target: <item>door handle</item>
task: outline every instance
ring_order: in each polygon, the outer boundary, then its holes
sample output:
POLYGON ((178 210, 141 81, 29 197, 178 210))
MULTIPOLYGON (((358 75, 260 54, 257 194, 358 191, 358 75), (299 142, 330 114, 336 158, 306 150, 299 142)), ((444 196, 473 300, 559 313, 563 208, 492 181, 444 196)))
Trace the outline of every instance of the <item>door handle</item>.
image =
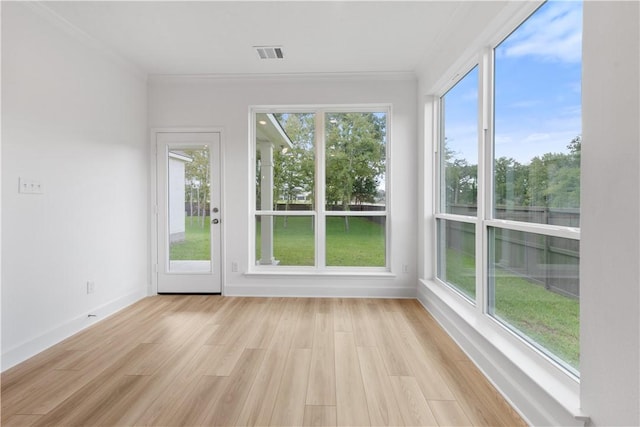
POLYGON ((217 224, 219 223, 219 219, 213 219, 212 222, 213 224, 217 224))

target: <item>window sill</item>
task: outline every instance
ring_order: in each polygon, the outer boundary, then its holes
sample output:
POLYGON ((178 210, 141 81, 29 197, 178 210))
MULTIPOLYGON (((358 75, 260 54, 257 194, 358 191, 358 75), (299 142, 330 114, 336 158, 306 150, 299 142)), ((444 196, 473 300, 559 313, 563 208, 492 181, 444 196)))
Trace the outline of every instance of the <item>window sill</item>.
MULTIPOLYGON (((552 361, 477 308, 445 286, 435 281, 420 279, 418 299, 447 331, 487 377, 517 408, 530 405, 547 400, 555 402, 559 409, 579 423, 587 422, 590 418, 580 410, 580 384, 578 379, 552 361), (518 379, 526 378, 532 387, 518 379), (510 367, 504 363, 505 359, 510 362, 510 367)), ((521 413, 529 412, 523 409, 521 413)))
POLYGON ((311 278, 315 277, 324 278, 328 277, 355 278, 374 278, 386 279, 398 277, 396 274, 385 270, 374 271, 370 270, 314 270, 286 269, 278 268, 280 269, 271 268, 267 269, 254 269, 244 273, 244 276, 251 277, 265 277, 269 276, 274 277, 295 277, 293 276, 311 278))

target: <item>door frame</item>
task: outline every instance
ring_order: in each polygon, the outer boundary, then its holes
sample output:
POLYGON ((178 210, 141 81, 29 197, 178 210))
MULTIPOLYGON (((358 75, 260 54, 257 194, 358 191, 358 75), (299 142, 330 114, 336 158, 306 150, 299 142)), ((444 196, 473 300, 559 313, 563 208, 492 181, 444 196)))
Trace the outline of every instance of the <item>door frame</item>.
POLYGON ((225 175, 225 147, 224 128, 220 127, 155 127, 150 129, 149 151, 150 179, 150 211, 149 215, 150 221, 149 233, 150 237, 150 264, 149 273, 151 278, 148 291, 148 295, 158 295, 158 248, 158 217, 159 213, 158 200, 158 193, 159 189, 158 182, 157 159, 157 137, 159 133, 219 133, 220 137, 220 219, 220 265, 221 295, 225 295, 225 278, 226 274, 225 267, 226 263, 225 240, 226 233, 225 208, 226 204, 224 179, 225 175))

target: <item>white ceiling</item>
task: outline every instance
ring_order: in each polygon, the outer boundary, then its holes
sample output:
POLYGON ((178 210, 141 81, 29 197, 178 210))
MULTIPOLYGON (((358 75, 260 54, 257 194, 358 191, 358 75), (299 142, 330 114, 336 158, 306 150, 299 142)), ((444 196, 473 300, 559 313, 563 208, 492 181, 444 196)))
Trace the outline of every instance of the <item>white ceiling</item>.
POLYGON ((349 1, 267 1, 249 2, 245 1, 171 2, 66 1, 40 3, 61 18, 98 41, 103 46, 132 63, 144 73, 153 74, 244 74, 413 72, 453 34, 466 31, 472 27, 478 29, 479 11, 489 19, 504 6, 504 2, 442 1, 349 1), (278 45, 283 47, 285 60, 261 60, 253 49, 254 45, 278 45))

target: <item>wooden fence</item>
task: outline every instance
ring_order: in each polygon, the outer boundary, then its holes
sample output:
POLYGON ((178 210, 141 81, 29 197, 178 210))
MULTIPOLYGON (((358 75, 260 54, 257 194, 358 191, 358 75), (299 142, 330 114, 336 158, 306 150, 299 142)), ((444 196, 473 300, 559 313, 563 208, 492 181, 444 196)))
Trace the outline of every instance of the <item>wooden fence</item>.
MULTIPOLYGON (((572 298, 579 298, 579 241, 570 239, 547 236, 531 233, 496 228, 491 230, 490 241, 490 250, 491 262, 499 268, 543 286, 547 289, 572 298)), ((579 226, 579 209, 516 208, 510 209, 499 207, 496 211, 496 218, 542 223, 575 227, 579 226)), ((475 229, 467 224, 454 221, 446 221, 446 242, 448 248, 473 256, 473 246, 469 243, 475 240, 475 229)), ((474 207, 463 205, 453 206, 452 213, 464 215, 475 215, 474 207)))

